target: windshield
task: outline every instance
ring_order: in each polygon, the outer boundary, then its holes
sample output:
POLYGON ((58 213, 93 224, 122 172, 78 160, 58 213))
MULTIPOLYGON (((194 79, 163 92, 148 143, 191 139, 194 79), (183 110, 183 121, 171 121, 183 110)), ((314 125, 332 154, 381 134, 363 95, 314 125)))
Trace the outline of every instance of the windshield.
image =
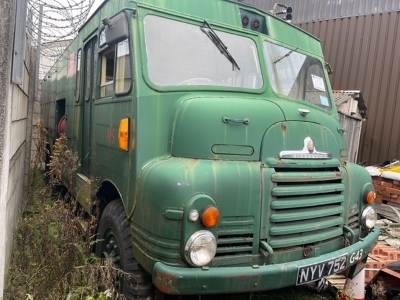
POLYGON ((323 67, 321 63, 318 59, 296 52, 297 49, 290 49, 268 42, 264 42, 264 51, 268 71, 272 87, 276 93, 294 98, 303 100, 324 108, 330 109, 329 95, 327 91, 323 67))
POLYGON ((190 85, 201 85, 224 86, 257 89, 261 88, 263 84, 259 63, 256 45, 252 39, 223 32, 213 29, 218 38, 221 42, 216 43, 204 31, 203 25, 197 26, 153 15, 147 15, 144 19, 145 38, 146 44, 148 76, 153 83, 163 86, 190 85), (234 66, 227 53, 220 50, 219 45, 226 46, 231 56, 240 68, 234 66))

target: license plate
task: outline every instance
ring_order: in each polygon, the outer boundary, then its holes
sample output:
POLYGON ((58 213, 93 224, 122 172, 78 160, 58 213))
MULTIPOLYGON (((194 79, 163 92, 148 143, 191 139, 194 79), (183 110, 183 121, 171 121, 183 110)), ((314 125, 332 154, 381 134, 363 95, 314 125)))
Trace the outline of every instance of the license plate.
POLYGON ((296 285, 298 285, 317 280, 322 278, 339 272, 346 269, 346 263, 348 259, 348 254, 344 254, 344 255, 325 261, 309 265, 298 267, 297 280, 296 285))

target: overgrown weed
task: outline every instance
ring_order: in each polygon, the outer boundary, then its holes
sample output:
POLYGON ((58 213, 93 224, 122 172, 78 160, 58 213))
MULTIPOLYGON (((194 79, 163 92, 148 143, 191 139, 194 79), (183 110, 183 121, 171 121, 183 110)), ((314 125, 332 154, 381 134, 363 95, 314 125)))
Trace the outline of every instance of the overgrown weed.
POLYGON ((45 130, 42 123, 37 126, 38 131, 35 142, 38 150, 30 176, 30 189, 28 199, 14 236, 15 237, 12 261, 7 274, 7 280, 4 295, 4 300, 38 299, 42 300, 49 299, 83 299, 87 300, 125 299, 114 287, 114 279, 122 274, 108 261, 102 261, 94 255, 92 251, 93 245, 96 241, 95 236, 97 221, 97 217, 84 214, 70 194, 54 196, 53 187, 61 183, 61 177, 71 183, 73 174, 78 166, 78 156, 67 148, 64 134, 57 140, 54 146, 49 166, 50 170, 46 174, 39 168, 46 156, 46 146, 44 142, 45 130), (44 174, 49 180, 47 185, 44 180, 44 174))

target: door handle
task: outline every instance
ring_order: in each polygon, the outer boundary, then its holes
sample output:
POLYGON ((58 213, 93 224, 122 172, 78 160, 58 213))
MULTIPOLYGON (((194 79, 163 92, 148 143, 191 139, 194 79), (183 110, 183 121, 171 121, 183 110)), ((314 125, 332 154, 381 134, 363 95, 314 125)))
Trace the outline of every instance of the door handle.
POLYGON ((222 119, 223 123, 238 123, 238 124, 242 123, 246 125, 250 124, 249 123, 249 119, 247 118, 239 119, 235 119, 224 116, 222 119))

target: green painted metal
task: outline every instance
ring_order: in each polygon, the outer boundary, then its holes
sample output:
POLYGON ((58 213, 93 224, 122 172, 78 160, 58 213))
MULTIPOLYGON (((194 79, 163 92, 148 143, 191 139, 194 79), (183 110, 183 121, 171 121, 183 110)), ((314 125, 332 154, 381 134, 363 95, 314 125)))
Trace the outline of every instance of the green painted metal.
POLYGON ((335 184, 316 185, 318 184, 310 184, 306 186, 302 185, 286 187, 283 187, 285 186, 273 188, 272 195, 277 197, 290 196, 295 196, 300 194, 305 195, 320 194, 321 192, 325 192, 327 193, 332 192, 343 191, 344 189, 344 184, 337 184, 333 183, 335 184))
MULTIPOLYGON (((312 226, 309 226, 309 224, 297 224, 294 222, 290 223, 293 225, 276 225, 270 228, 270 235, 286 235, 298 233, 305 233, 311 231, 316 232, 314 231, 326 228, 331 228, 337 225, 343 224, 343 217, 326 217, 322 219, 320 218, 314 218, 312 226)), ((318 240, 322 240, 326 237, 319 237, 318 240)), ((293 242, 295 241, 290 241, 293 242)))
POLYGON ((296 197, 298 198, 292 198, 288 201, 273 201, 271 204, 271 209, 277 210, 281 209, 298 208, 312 207, 322 205, 338 203, 344 202, 344 196, 342 195, 336 195, 332 196, 326 196, 323 198, 314 198, 310 197, 304 198, 296 197))
MULTIPOLYGON (((149 0, 145 1, 107 0, 81 29, 79 34, 42 83, 42 111, 49 134, 50 145, 57 137, 58 108, 62 106, 66 116, 66 131, 69 149, 78 152, 81 163, 77 178, 69 188, 79 197, 85 195, 85 207, 91 209, 87 202, 88 188, 84 183, 93 178, 106 201, 112 201, 107 196, 121 198, 129 221, 135 258, 153 277, 153 283, 163 292, 175 294, 230 293, 259 291, 295 285, 298 267, 321 262, 363 249, 364 258, 377 240, 379 229, 368 231, 361 227, 361 212, 366 206, 362 195, 372 188, 370 175, 361 167, 347 162, 345 141, 338 119, 327 74, 322 68, 318 69, 320 76, 299 80, 296 84, 307 83, 313 94, 307 94, 306 101, 276 93, 272 87, 271 80, 280 80, 268 73, 265 42, 272 43, 296 52, 323 66, 324 62, 320 42, 309 34, 277 17, 237 1, 219 0, 149 0), (122 11, 127 20, 129 55, 114 55, 115 63, 126 67, 132 71, 119 82, 107 78, 106 53, 116 46, 102 43, 103 18, 112 18, 122 11), (186 257, 184 249, 188 238, 197 230, 210 230, 218 240, 217 251, 213 260, 204 268, 195 268, 186 257), (217 207, 220 212, 220 220, 216 226, 207 229, 200 221, 188 220, 189 211, 196 210, 200 213, 209 205, 217 207), (205 20, 225 43, 241 70, 233 66, 231 62, 203 32, 205 20), (120 121, 129 118, 128 150, 121 149, 118 144, 120 121), (245 15, 262 22, 259 31, 241 23, 245 15), (106 87, 115 89, 126 82, 129 89, 119 94, 102 95, 106 87), (306 156, 302 158, 282 158, 282 151, 306 156), (160 28, 163 38, 157 35, 157 20, 174 29, 160 28), (85 51, 89 46, 95 49, 91 64, 85 51), (317 159, 317 153, 329 153, 331 158, 317 159), (81 50, 81 70, 77 72, 78 54, 81 50), (350 246, 346 236, 348 232, 352 233, 350 246), (226 78, 218 78, 217 74, 231 74, 226 78)), ((276 67, 289 68, 285 57, 280 57, 276 67)), ((348 267, 356 263, 347 261, 348 267)))
MULTIPOLYGON (((334 226, 329 226, 331 227, 318 230, 314 229, 313 231, 305 233, 301 231, 297 231, 298 235, 294 237, 291 236, 291 234, 284 236, 273 237, 270 242, 271 247, 276 248, 280 248, 291 247, 299 245, 306 245, 304 244, 319 242, 323 240, 327 240, 341 235, 343 234, 343 230, 334 226)), ((307 228, 307 226, 303 226, 303 228, 307 228)))
POLYGON ((297 182, 301 182, 305 180, 310 181, 318 181, 335 180, 339 180, 343 178, 343 177, 340 173, 334 174, 330 172, 317 172, 319 173, 314 172, 304 173, 294 172, 290 173, 288 172, 283 174, 281 173, 277 173, 273 174, 271 180, 274 182, 286 182, 290 181, 297 182))
POLYGON ((371 233, 364 241, 360 241, 347 248, 319 256, 319 257, 269 265, 263 265, 239 267, 236 268, 226 267, 203 269, 199 268, 193 269, 184 269, 166 265, 160 262, 156 263, 153 270, 153 277, 156 278, 155 285, 162 291, 168 293, 182 294, 189 293, 199 294, 206 293, 223 293, 228 290, 234 293, 239 293, 245 290, 254 292, 283 287, 286 286, 285 282, 296 282, 297 273, 298 267, 331 259, 346 253, 353 253, 363 249, 363 258, 365 258, 367 253, 372 249, 369 245, 374 245, 379 235, 379 230, 375 229, 371 233), (223 282, 219 279, 223 277, 223 282))
MULTIPOLYGON (((292 210, 291 212, 280 214, 274 215, 273 213, 271 216, 271 222, 287 222, 299 220, 304 219, 304 218, 310 216, 308 215, 310 214, 305 211, 301 210, 292 210)), ((322 217, 329 215, 342 214, 344 209, 340 206, 336 206, 330 207, 323 206, 319 208, 315 208, 313 211, 313 218, 317 218, 322 217)))

